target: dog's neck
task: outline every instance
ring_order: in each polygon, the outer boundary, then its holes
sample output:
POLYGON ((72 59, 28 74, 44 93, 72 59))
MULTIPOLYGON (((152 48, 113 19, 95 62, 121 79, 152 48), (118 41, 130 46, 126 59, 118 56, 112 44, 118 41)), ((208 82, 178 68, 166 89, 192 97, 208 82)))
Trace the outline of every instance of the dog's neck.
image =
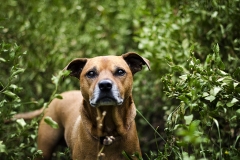
POLYGON ((90 104, 85 101, 83 101, 83 107, 81 112, 82 121, 84 126, 87 130, 93 137, 97 137, 99 138, 105 136, 124 136, 131 127, 131 125, 134 121, 134 119, 136 115, 136 109, 131 96, 129 98, 124 101, 122 105, 116 106, 101 106, 96 108, 91 106, 90 105, 90 104))

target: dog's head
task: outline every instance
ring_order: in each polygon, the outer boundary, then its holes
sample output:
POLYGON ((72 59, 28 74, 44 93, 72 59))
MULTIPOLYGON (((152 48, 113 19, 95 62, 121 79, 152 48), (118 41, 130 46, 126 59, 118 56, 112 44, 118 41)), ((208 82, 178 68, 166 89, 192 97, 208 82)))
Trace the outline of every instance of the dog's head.
POLYGON ((150 69, 149 61, 135 53, 127 53, 120 56, 101 56, 89 59, 83 58, 74 59, 64 68, 71 71, 70 75, 74 76, 80 80, 81 91, 83 96, 85 100, 89 102, 92 107, 107 106, 112 106, 121 105, 124 101, 126 99, 131 95, 132 89, 133 75, 137 72, 141 70, 143 65, 146 65, 150 69))

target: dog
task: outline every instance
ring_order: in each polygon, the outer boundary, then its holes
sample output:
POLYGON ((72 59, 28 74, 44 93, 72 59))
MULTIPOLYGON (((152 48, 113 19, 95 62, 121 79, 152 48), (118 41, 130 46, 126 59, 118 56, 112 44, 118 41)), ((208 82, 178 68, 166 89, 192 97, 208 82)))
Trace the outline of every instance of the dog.
MULTIPOLYGON (((44 114, 39 126, 37 144, 39 150, 42 150, 42 157, 39 157, 38 160, 47 160, 51 159, 53 151, 58 144, 60 139, 64 138, 67 145, 70 149, 72 158, 74 160, 90 160, 99 159, 116 160, 126 159, 122 153, 123 151, 128 155, 138 154, 141 157, 141 152, 135 122, 136 110, 132 95, 133 75, 137 72, 141 70, 143 65, 146 65, 150 71, 150 65, 148 60, 135 53, 130 53, 126 53, 120 56, 101 56, 88 59, 86 58, 78 58, 73 60, 66 66, 64 70, 70 70, 70 75, 79 79, 80 83, 80 91, 69 91, 61 94, 62 99, 55 99, 50 103, 49 107, 45 109, 44 114), (50 126, 44 121, 45 117, 50 117, 58 124, 59 128, 55 129, 50 126)), ((131 159, 138 159, 135 157, 131 157, 131 159)))

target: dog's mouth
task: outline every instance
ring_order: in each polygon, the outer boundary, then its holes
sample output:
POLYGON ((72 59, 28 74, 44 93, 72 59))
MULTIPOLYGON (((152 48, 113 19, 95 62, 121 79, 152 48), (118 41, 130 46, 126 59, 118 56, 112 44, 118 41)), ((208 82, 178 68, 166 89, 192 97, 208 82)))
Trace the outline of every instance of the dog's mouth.
POLYGON ((123 103, 123 99, 125 99, 121 95, 117 86, 111 81, 107 79, 108 80, 101 80, 95 88, 91 96, 90 100, 90 104, 92 107, 107 106, 115 106, 120 105, 123 103))
POLYGON ((123 101, 122 99, 116 99, 112 97, 106 96, 104 97, 102 97, 97 100, 95 104, 94 102, 90 100, 90 102, 91 106, 95 107, 106 106, 111 106, 120 105, 124 102, 123 101))
POLYGON ((113 105, 117 104, 115 99, 114 99, 110 97, 105 97, 103 98, 98 100, 97 102, 100 106, 103 105, 113 105))

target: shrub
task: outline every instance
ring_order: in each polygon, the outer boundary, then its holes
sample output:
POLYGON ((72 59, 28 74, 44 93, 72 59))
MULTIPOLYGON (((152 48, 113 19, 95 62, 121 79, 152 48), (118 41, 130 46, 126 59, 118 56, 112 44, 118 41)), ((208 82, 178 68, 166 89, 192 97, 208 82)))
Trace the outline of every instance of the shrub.
POLYGON ((19 47, 15 44, 9 44, 4 42, 0 44, 0 59, 1 63, 0 64, 1 68, 0 89, 0 123, 3 125, 0 125, 1 140, 0 141, 0 151, 1 159, 23 159, 27 157, 32 158, 40 153, 36 151, 35 143, 36 139, 37 120, 32 121, 28 124, 22 119, 17 120, 12 126, 11 128, 3 124, 15 114, 17 109, 21 106, 25 107, 31 103, 35 102, 26 102, 21 99, 18 94, 23 91, 23 87, 20 86, 18 82, 19 78, 23 74, 24 70, 22 67, 22 56, 24 56, 28 53, 19 51, 19 47), (21 152, 24 150, 26 152, 21 152))
MULTIPOLYGON (((178 71, 181 71, 181 75, 177 80, 173 75, 176 73, 166 75, 163 79, 165 86, 166 96, 176 99, 180 101, 180 105, 169 115, 168 119, 167 128, 164 129, 168 134, 168 143, 177 146, 179 154, 183 155, 191 155, 192 158, 197 159, 201 158, 210 159, 231 159, 229 158, 239 159, 239 145, 238 141, 239 135, 239 126, 238 121, 240 117, 239 112, 239 94, 240 88, 238 80, 234 79, 232 75, 224 71, 225 67, 220 57, 218 44, 214 48, 214 53, 208 55, 204 64, 201 64, 199 59, 196 59, 193 55, 189 58, 187 68, 180 66, 176 66, 169 58, 169 63, 170 67, 178 68, 178 71)), ((240 71, 237 67, 236 72, 240 71)))
MULTIPOLYGON (((137 88, 133 91, 146 94, 136 95, 137 102, 140 102, 139 109, 147 119, 161 134, 166 139, 168 132, 163 130, 169 125, 164 126, 168 121, 168 116, 180 105, 180 101, 175 97, 170 100, 164 92, 166 89, 174 87, 172 85, 168 86, 160 80, 161 76, 172 80, 171 84, 180 83, 178 80, 183 68, 185 72, 193 73, 190 69, 188 60, 191 56, 198 60, 199 65, 204 64, 209 54, 212 54, 212 49, 215 44, 219 42, 219 47, 221 51, 219 57, 222 58, 225 65, 225 69, 219 68, 228 74, 234 79, 239 81, 238 67, 240 62, 238 57, 239 55, 239 37, 234 26, 239 26, 237 13, 239 9, 239 1, 200 1, 167 1, 153 1, 141 1, 134 20, 136 28, 135 39, 138 43, 138 47, 142 55, 150 60, 152 69, 147 75, 140 75, 136 82, 136 86, 142 86, 137 88), (194 55, 190 53, 191 46, 194 46, 194 55), (171 73, 171 77, 165 77, 171 73)), ((155 146, 154 136, 153 132, 143 132, 151 127, 140 118, 139 122, 145 126, 140 128, 141 139, 147 147, 142 149, 147 152, 150 148, 155 146)), ((157 136, 156 141, 158 141, 159 150, 163 151, 165 142, 157 136)), ((185 93, 183 89, 179 94, 185 93)), ((185 86, 190 85, 186 81, 185 86)), ((175 88, 179 86, 177 84, 175 88)))

